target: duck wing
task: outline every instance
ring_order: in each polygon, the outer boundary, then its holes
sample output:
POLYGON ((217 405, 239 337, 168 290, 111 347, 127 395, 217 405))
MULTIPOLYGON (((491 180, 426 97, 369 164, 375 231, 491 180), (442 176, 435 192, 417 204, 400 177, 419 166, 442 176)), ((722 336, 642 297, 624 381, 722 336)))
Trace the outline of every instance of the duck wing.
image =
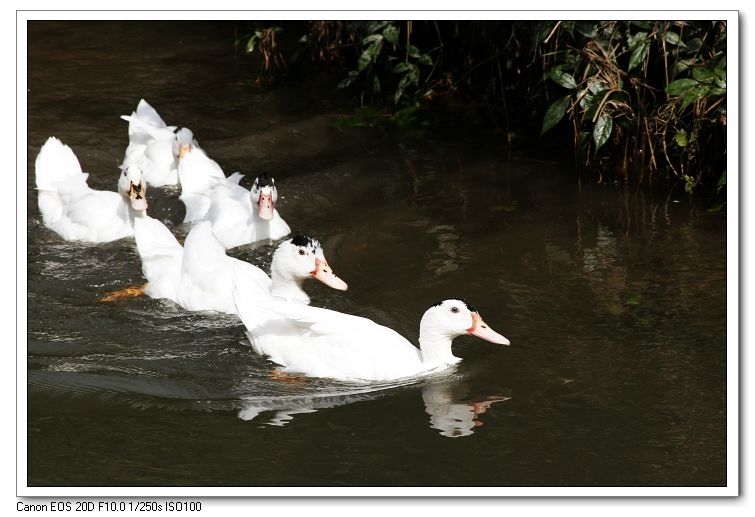
POLYGON ((257 352, 269 356, 271 360, 283 366, 287 371, 298 372, 317 377, 328 377, 346 380, 389 380, 411 376, 423 371, 421 357, 418 349, 392 329, 378 324, 369 319, 326 309, 270 298, 251 303, 240 296, 241 292, 238 283, 233 293, 238 313, 247 330, 250 341, 257 352))
POLYGON ((177 292, 180 279, 183 254, 183 248, 167 227, 162 222, 145 215, 134 219, 135 240, 142 264, 142 269, 148 284, 145 293, 154 298, 165 298, 177 302, 177 292))

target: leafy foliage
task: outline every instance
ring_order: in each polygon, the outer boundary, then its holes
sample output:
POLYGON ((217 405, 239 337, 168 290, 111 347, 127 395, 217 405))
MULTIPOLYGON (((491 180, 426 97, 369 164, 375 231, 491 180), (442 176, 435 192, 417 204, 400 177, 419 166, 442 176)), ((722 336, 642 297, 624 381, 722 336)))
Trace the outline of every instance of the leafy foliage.
POLYGON ((686 191, 692 191, 701 181, 706 168, 715 169, 718 157, 702 155, 715 149, 705 150, 700 145, 702 137, 725 134, 726 114, 726 25, 722 22, 681 22, 610 21, 606 22, 555 22, 544 27, 540 50, 545 76, 558 86, 553 93, 566 96, 573 109, 566 111, 564 97, 559 97, 544 114, 543 132, 553 129, 567 112, 576 133, 577 150, 588 164, 591 156, 624 156, 619 165, 626 178, 631 170, 659 170, 664 164, 684 182, 686 191))
POLYGON ((571 97, 570 95, 566 95, 553 102, 546 112, 543 121, 541 134, 546 132, 558 124, 565 114, 569 106, 571 97))
POLYGON ((571 130, 578 164, 617 176, 649 182, 656 170, 677 176, 690 192, 705 180, 714 187, 725 166, 726 105, 726 23, 717 21, 567 21, 545 22, 498 21, 318 21, 259 26, 242 38, 238 46, 261 58, 265 73, 286 74, 309 59, 315 66, 302 73, 303 78, 328 69, 337 91, 357 97, 361 110, 375 106, 377 117, 400 126, 424 124, 436 106, 459 104, 481 111, 505 138, 502 143, 510 150, 519 134, 525 140, 551 139, 571 130), (283 51, 280 43, 287 30, 289 46, 283 51))
POLYGON ((269 71, 274 68, 285 68, 285 61, 276 43, 276 35, 283 30, 278 26, 262 28, 254 30, 252 34, 246 37, 245 49, 246 53, 252 53, 256 50, 262 55, 264 70, 269 71))
POLYGON ((421 80, 423 73, 420 66, 433 66, 433 58, 428 54, 421 53, 417 47, 409 43, 411 30, 411 22, 406 22, 406 38, 402 46, 401 39, 402 27, 392 21, 371 22, 367 28, 367 35, 362 38, 361 43, 362 48, 354 70, 349 71, 347 76, 338 84, 338 88, 347 88, 361 83, 363 93, 361 97, 363 103, 365 90, 375 97, 380 95, 384 82, 391 86, 391 98, 397 107, 407 104, 415 105, 417 98, 430 92, 422 89, 421 80))

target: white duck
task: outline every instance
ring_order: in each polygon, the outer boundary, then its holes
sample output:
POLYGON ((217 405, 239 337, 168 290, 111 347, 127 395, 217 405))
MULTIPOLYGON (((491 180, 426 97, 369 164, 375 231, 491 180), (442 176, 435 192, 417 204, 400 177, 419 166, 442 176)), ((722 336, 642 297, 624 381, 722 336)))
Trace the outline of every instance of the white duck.
POLYGON ((460 299, 447 299, 429 308, 424 314, 420 323, 419 349, 392 329, 379 325, 368 319, 321 308, 256 298, 245 293, 252 291, 247 279, 238 278, 234 288, 234 298, 239 316, 247 330, 247 335, 255 351, 269 356, 271 360, 284 367, 284 371, 301 373, 316 377, 326 377, 354 381, 389 381, 444 370, 460 361, 451 351, 452 339, 465 334, 471 334, 494 343, 508 345, 509 340, 491 329, 482 319, 476 310, 460 299))
POLYGON ((181 186, 181 194, 179 198, 184 204, 187 209, 183 223, 192 223, 205 220, 211 204, 211 195, 215 187, 219 184, 238 184, 243 175, 235 174, 227 178, 218 164, 193 142, 192 144, 181 148, 181 157, 178 164, 178 175, 181 186))
POLYGON ((189 147, 196 144, 190 130, 184 128, 175 134, 176 126, 167 126, 156 110, 143 99, 139 103, 136 110, 130 116, 124 115, 120 117, 129 122, 129 144, 126 150, 122 167, 124 169, 131 165, 138 165, 142 171, 145 181, 151 186, 177 185, 179 181, 178 174, 178 163, 189 147))
POLYGON ((214 233, 225 249, 267 239, 276 240, 288 235, 291 230, 275 208, 278 198, 278 194, 274 179, 264 173, 256 178, 250 191, 238 185, 243 175, 237 172, 226 178, 220 166, 196 146, 189 146, 179 162, 178 173, 182 189, 180 198, 187 209, 183 223, 192 223, 205 220, 210 222, 214 233))
POLYGON ((224 249, 214 236, 208 222, 202 222, 194 226, 186 237, 183 248, 168 229, 161 222, 149 217, 144 217, 136 221, 136 239, 138 251, 142 260, 143 271, 148 282, 145 293, 154 298, 165 298, 174 301, 186 310, 195 311, 207 310, 232 314, 236 314, 232 291, 235 276, 243 278, 248 288, 247 295, 256 299, 277 296, 289 301, 308 303, 309 298, 301 287, 305 279, 313 277, 334 288, 341 290, 347 289, 347 285, 331 272, 318 241, 299 235, 280 244, 274 254, 271 267, 272 280, 260 269, 246 262, 226 255, 224 249))
POLYGON ((87 184, 88 174, 83 173, 79 162, 72 150, 55 137, 50 137, 40 150, 35 163, 36 184, 38 192, 38 203, 44 224, 68 241, 107 242, 134 235, 133 221, 147 209, 146 186, 138 167, 130 167, 120 173, 117 192, 92 190, 87 184))
POLYGON ((210 196, 210 206, 206 218, 211 222, 213 231, 220 242, 227 249, 262 240, 277 240, 289 234, 291 230, 275 208, 278 197, 274 179, 265 173, 256 178, 250 191, 231 181, 221 182, 216 185, 210 196))

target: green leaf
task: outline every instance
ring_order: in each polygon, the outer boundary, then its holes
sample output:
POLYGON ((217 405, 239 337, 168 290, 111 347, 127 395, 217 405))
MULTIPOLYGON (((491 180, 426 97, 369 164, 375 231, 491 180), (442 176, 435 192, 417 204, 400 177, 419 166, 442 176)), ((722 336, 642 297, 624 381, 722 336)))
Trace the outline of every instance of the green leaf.
POLYGON ((724 187, 726 186, 727 182, 726 171, 724 171, 721 176, 717 184, 717 190, 719 191, 724 187))
POLYGON ((603 91, 607 90, 608 88, 607 84, 601 80, 594 77, 588 79, 587 85, 588 89, 592 94, 596 94, 603 91))
POLYGON ((676 144, 681 147, 686 147, 688 143, 688 136, 687 132, 683 129, 682 129, 674 135, 673 139, 676 144))
POLYGON ((585 37, 589 39, 594 39, 597 35, 597 23, 593 21, 575 21, 575 30, 580 34, 585 37))
POLYGON ((412 84, 417 85, 418 83, 420 74, 419 69, 416 65, 411 65, 411 67, 407 74, 408 75, 410 76, 410 80, 412 84))
POLYGON ((606 97, 615 93, 608 90, 603 90, 592 96, 592 99, 586 104, 586 108, 583 116, 583 120, 591 120, 595 118, 595 115, 598 109, 601 105, 606 97))
POLYGON ((394 45, 398 44, 399 34, 398 29, 393 25, 388 25, 383 31, 383 37, 390 43, 394 45))
POLYGON ((371 53, 366 50, 365 49, 360 56, 357 62, 357 70, 361 72, 363 70, 371 63, 372 59, 371 53))
POLYGON ((703 43, 701 39, 696 37, 688 40, 684 46, 686 51, 690 53, 696 53, 702 47, 703 43))
POLYGON ((685 184, 684 188, 687 193, 692 193, 694 189, 698 182, 696 179, 692 177, 685 174, 686 175, 682 175, 683 179, 685 180, 685 184))
POLYGON ((633 35, 630 34, 627 39, 628 43, 629 49, 635 49, 640 43, 644 42, 647 38, 647 32, 639 32, 633 35))
POLYGON ((562 21, 561 28, 562 26, 563 30, 567 32, 572 38, 573 40, 574 34, 575 21, 562 21))
POLYGON ((376 41, 380 41, 383 39, 383 35, 379 34, 372 34, 362 39, 362 46, 367 45, 373 43, 376 41))
POLYGON ((643 62, 648 52, 649 46, 647 41, 643 41, 637 45, 631 55, 629 60, 628 71, 630 71, 643 62))
POLYGON ((373 42, 367 49, 363 51, 358 60, 357 65, 357 70, 361 72, 363 70, 372 62, 373 62, 378 55, 382 46, 382 36, 380 39, 373 42))
POLYGON ((674 66, 674 74, 678 74, 686 70, 693 65, 695 61, 692 57, 688 59, 682 59, 676 62, 674 66))
POLYGON ((538 31, 535 36, 536 44, 537 45, 541 44, 554 28, 557 22, 550 22, 552 23, 544 22, 540 22, 537 26, 538 31))
POLYGON ((722 201, 715 204, 709 208, 708 207, 707 212, 712 213, 717 213, 723 211, 726 207, 726 201, 722 201))
POLYGON ((683 78, 685 79, 679 79, 668 84, 666 88, 666 93, 670 96, 680 96, 684 94, 699 84, 695 79, 683 78))
POLYGON ((414 58, 418 58, 420 56, 420 52, 418 48, 414 45, 410 45, 407 47, 407 51, 409 56, 414 58))
POLYGON ((725 68, 721 67, 716 67, 713 71, 715 78, 715 83, 718 88, 726 89, 726 72, 725 68))
POLYGON ((373 21, 375 22, 371 22, 368 28, 368 32, 373 33, 377 32, 378 31, 390 23, 390 21, 373 21))
POLYGON ((651 22, 647 21, 630 21, 629 23, 638 27, 645 30, 650 30, 653 28, 653 24, 651 22))
POLYGON ((706 68, 698 68, 692 68, 692 74, 693 78, 699 82, 708 84, 713 82, 716 78, 713 72, 706 68))
POLYGON ((411 84, 417 85, 419 78, 419 70, 416 65, 410 64, 410 67, 400 81, 394 96, 394 103, 397 105, 403 94, 406 88, 411 84))
POLYGON ((634 126, 632 125, 632 121, 631 121, 625 116, 620 116, 614 119, 614 123, 618 124, 619 126, 628 131, 631 131, 634 126))
POLYGON ((550 70, 549 75, 552 80, 563 87, 570 89, 574 89, 578 86, 573 76, 557 67, 555 67, 550 70))
POLYGON ((681 97, 681 108, 682 110, 691 104, 696 102, 710 91, 710 87, 706 86, 699 86, 686 91, 681 97))
POLYGON ((418 109, 416 105, 411 105, 396 112, 389 120, 394 123, 401 127, 405 127, 414 124, 417 120, 417 113, 418 109))
POLYGON ((341 89, 349 87, 355 81, 359 74, 359 72, 355 70, 351 70, 348 74, 348 77, 344 78, 337 86, 338 89, 341 89))
POLYGON ((406 87, 412 84, 416 86, 419 81, 419 68, 417 68, 417 65, 411 65, 411 67, 401 79, 398 84, 398 88, 396 90, 396 94, 393 101, 397 104, 403 94, 406 87))
POLYGON ((570 98, 569 94, 558 99, 551 104, 544 115, 541 132, 541 135, 548 131, 558 124, 568 109, 570 98))
POLYGON ((672 31, 668 31, 665 36, 665 38, 666 42, 672 45, 679 45, 680 41, 680 37, 677 33, 672 31))
POLYGON ((593 130, 593 138, 596 147, 595 150, 596 153, 608 140, 611 134, 613 126, 613 122, 611 117, 605 113, 602 113, 599 117, 593 130))
POLYGON ((348 87, 353 83, 354 79, 355 78, 349 77, 347 77, 340 81, 337 86, 337 89, 343 89, 348 87))
POLYGON ((579 106, 583 109, 588 109, 591 104, 593 100, 593 95, 587 92, 589 90, 582 90, 577 94, 577 98, 579 98, 579 106))
POLYGON ((392 73, 403 73, 410 69, 412 65, 409 63, 405 62, 401 62, 395 66, 392 70, 392 73))
POLYGON ((374 60, 378 55, 379 54, 382 47, 382 38, 378 39, 380 40, 377 40, 370 45, 367 50, 371 55, 374 60))
POLYGON ((726 88, 722 88, 714 87, 710 89, 709 93, 710 95, 721 96, 726 95, 727 91, 726 88))
POLYGON ((400 81, 398 86, 394 95, 394 104, 398 104, 400 100, 403 95, 405 89, 409 84, 410 81, 407 73, 400 81))
POLYGON ((246 52, 249 53, 253 52, 255 47, 256 41, 261 37, 256 34, 255 33, 248 41, 246 47, 246 52))
POLYGON ((433 64, 432 58, 429 55, 425 54, 421 54, 418 60, 418 63, 423 65, 432 66, 433 64))

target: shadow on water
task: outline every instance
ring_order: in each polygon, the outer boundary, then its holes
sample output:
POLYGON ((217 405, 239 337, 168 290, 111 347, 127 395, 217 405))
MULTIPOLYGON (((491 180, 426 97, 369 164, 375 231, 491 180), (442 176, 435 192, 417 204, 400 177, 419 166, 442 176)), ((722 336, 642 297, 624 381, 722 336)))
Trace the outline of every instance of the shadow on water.
MULTIPOLYGON (((260 91, 246 87, 251 71, 233 55, 231 23, 119 23, 41 22, 29 24, 28 241, 28 481, 30 485, 330 486, 494 486, 721 485, 725 483, 726 297, 726 220, 682 195, 658 196, 608 184, 578 188, 572 171, 541 156, 509 160, 503 150, 472 134, 450 139, 427 133, 385 136, 380 130, 336 127, 337 109, 310 90, 260 91), (457 338, 453 351, 465 361, 447 375, 396 385, 364 386, 275 374, 276 366, 242 344, 244 332, 236 318, 208 313, 188 313, 167 302, 145 298, 98 302, 103 293, 144 282, 132 238, 98 246, 64 242, 41 225, 34 188, 33 159, 47 136, 57 135, 78 154, 94 188, 112 190, 127 141, 126 126, 117 116, 131 111, 143 96, 172 124, 187 125, 227 174, 241 170, 247 188, 260 170, 274 174, 280 194, 279 211, 294 230, 320 238, 331 266, 350 284, 346 293, 307 283, 313 304, 372 318, 417 343, 419 319, 426 308, 442 298, 464 297, 479 307, 485 320, 511 340, 512 347, 498 347, 470 337, 457 338)), ((182 239, 187 233, 177 189, 152 189, 149 209, 182 239)), ((230 254, 268 270, 274 242, 232 249, 230 254)))

